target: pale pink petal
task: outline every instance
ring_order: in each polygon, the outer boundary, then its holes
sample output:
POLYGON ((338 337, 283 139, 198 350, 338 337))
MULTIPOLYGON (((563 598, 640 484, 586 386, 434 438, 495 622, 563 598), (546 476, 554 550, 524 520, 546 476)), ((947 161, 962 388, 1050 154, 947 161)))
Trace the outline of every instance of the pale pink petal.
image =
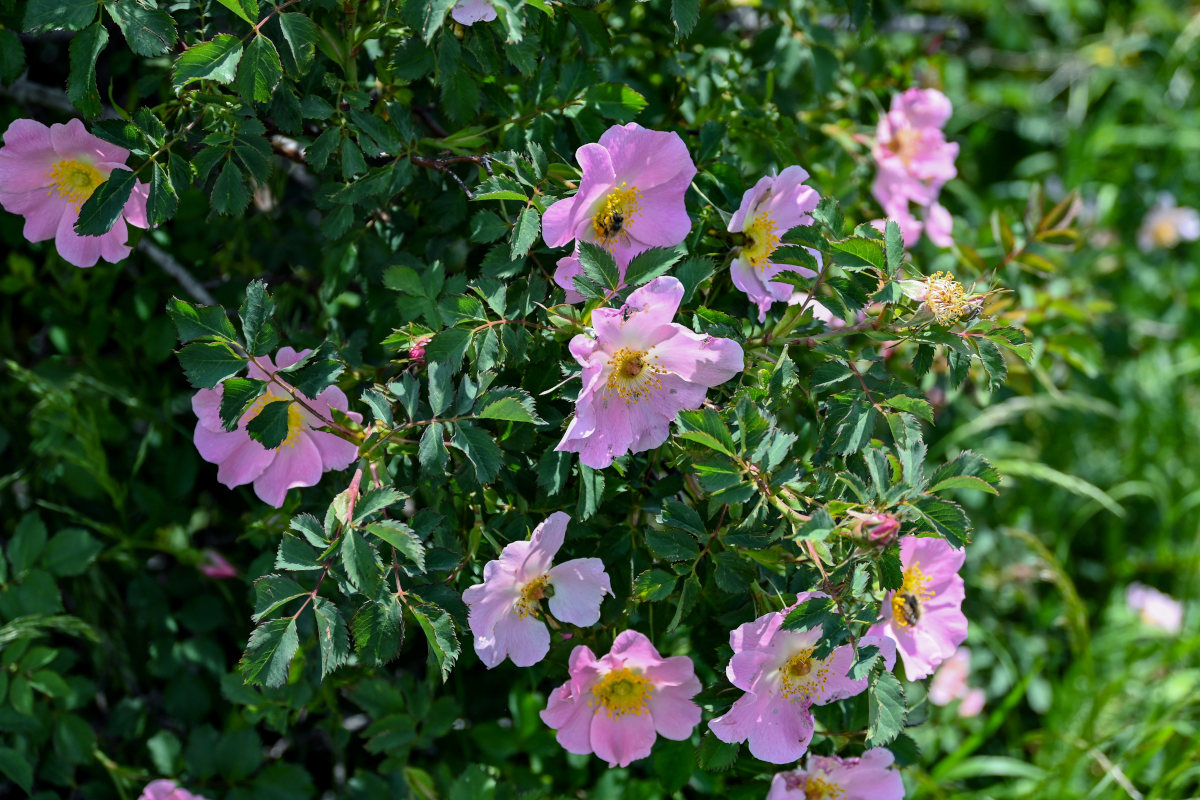
POLYGON ((35 192, 42 196, 50 196, 53 191, 49 188, 52 182, 48 175, 53 163, 52 151, 48 157, 40 158, 36 155, 22 156, 11 152, 11 147, 0 148, 0 195, 35 192))
POLYGON ((144 229, 149 227, 146 208, 148 200, 149 188, 148 184, 138 181, 135 185, 125 206, 122 213, 126 221, 135 227, 144 229))
POLYGON ((975 688, 971 688, 964 693, 958 711, 958 716, 964 718, 968 718, 976 716, 981 712, 986 702, 986 693, 981 689, 975 688))
MULTIPOLYGON (((27 196, 30 201, 21 211, 6 204, 5 208, 11 212, 24 214, 26 218, 23 233, 26 239, 31 242, 39 242, 55 237, 65 217, 69 217, 72 226, 77 215, 73 207, 61 200, 36 193, 31 193, 27 196)), ((0 195, 0 201, 5 199, 0 195)))
POLYGON ((656 345, 654 351, 663 367, 685 381, 709 388, 720 385, 742 372, 744 365, 744 354, 740 345, 735 341, 692 332, 681 326, 675 326, 671 336, 656 345))
POLYGON ((359 449, 357 445, 334 434, 318 431, 311 431, 308 435, 317 448, 324 471, 340 471, 354 463, 359 458, 359 449))
POLYGON ((686 146, 678 134, 645 129, 635 122, 622 126, 612 126, 601 137, 598 143, 609 152, 615 169, 617 182, 626 181, 636 186, 644 193, 653 188, 673 191, 678 195, 680 202, 696 171, 686 146))
POLYGON ((781 764, 796 761, 805 753, 814 731, 812 715, 803 705, 788 703, 777 697, 761 696, 747 691, 730 709, 726 714, 711 721, 710 728, 719 739, 731 743, 748 741, 751 754, 763 761, 781 764))
POLYGON ((522 581, 534 579, 546 574, 565 539, 567 526, 571 518, 564 512, 557 510, 535 528, 531 535, 530 545, 516 577, 522 581))
POLYGON ((612 766, 623 767, 634 761, 650 755, 656 736, 654 721, 650 714, 626 714, 610 718, 603 710, 599 710, 592 721, 590 738, 595 754, 612 766))
POLYGON ((309 434, 301 433, 296 438, 292 446, 283 445, 273 452, 274 458, 269 466, 254 482, 255 493, 265 502, 277 508, 281 507, 290 488, 313 486, 320 481, 322 470, 321 456, 309 434))
POLYGON ((603 563, 599 558, 584 558, 570 560, 554 567, 549 570, 550 584, 555 591, 549 602, 550 611, 557 620, 582 627, 594 625, 599 621, 601 604, 604 594, 613 595, 609 577, 605 571, 603 563))
POLYGON ((223 393, 223 386, 215 389, 200 389, 193 397, 191 403, 192 409, 199 419, 199 423, 209 430, 215 432, 224 430, 219 415, 219 409, 223 393))
POLYGON ((555 736, 560 745, 570 753, 581 754, 589 754, 593 752, 591 741, 591 726, 596 713, 595 709, 589 706, 587 700, 573 694, 571 684, 567 683, 556 688, 549 697, 547 708, 539 712, 544 723, 556 730, 555 736))
POLYGON ((464 25, 472 25, 477 22, 489 22, 497 19, 497 13, 490 0, 459 0, 451 10, 451 16, 457 22, 464 25))
POLYGON ((532 616, 522 617, 515 612, 502 616, 498 621, 494 630, 498 648, 504 651, 516 666, 527 667, 537 663, 543 659, 549 651, 550 635, 545 623, 532 616))
POLYGON ((95 162, 114 162, 124 165, 130 154, 128 150, 107 142, 89 133, 79 118, 73 118, 65 124, 53 124, 50 129, 50 135, 52 146, 61 159, 72 160, 83 158, 95 162))
POLYGON ((46 125, 31 119, 17 119, 12 121, 3 136, 4 152, 30 163, 48 158, 56 159, 53 152, 50 130, 46 125))
POLYGON ((953 243, 952 233, 953 219, 949 212, 941 205, 934 203, 927 209, 925 217, 925 232, 928 238, 936 245, 940 247, 950 247, 953 243))
POLYGON ((700 685, 693 673, 692 678, 694 685, 657 687, 649 699, 649 708, 657 733, 668 739, 679 741, 688 739, 695 727, 700 723, 702 715, 700 707, 690 699, 700 690, 700 685))
POLYGON ((82 237, 74 231, 74 225, 78 217, 75 213, 64 213, 59 222, 55 237, 56 250, 64 260, 77 267, 86 268, 94 266, 100 258, 101 252, 101 246, 98 237, 82 237))
POLYGON ((99 242, 101 257, 111 263, 117 263, 128 257, 132 248, 127 244, 128 230, 126 223, 119 217, 109 232, 97 238, 99 242))
POLYGON ((219 463, 218 481, 230 488, 245 484, 255 480, 271 465, 275 457, 274 451, 267 450, 260 444, 252 440, 242 431, 225 434, 234 438, 238 445, 227 453, 219 463))

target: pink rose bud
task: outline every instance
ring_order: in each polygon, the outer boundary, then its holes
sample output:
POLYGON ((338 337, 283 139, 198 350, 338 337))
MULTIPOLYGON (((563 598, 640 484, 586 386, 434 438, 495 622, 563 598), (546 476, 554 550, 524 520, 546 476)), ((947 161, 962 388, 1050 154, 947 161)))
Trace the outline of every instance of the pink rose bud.
POLYGON ((867 537, 871 542, 880 546, 890 545, 896 538, 900 529, 900 521, 890 514, 875 514, 873 520, 868 522, 867 537))
POLYGON ((221 555, 213 550, 207 548, 204 552, 205 559, 199 566, 200 571, 206 576, 212 579, 218 580, 235 578, 238 574, 237 569, 221 555))

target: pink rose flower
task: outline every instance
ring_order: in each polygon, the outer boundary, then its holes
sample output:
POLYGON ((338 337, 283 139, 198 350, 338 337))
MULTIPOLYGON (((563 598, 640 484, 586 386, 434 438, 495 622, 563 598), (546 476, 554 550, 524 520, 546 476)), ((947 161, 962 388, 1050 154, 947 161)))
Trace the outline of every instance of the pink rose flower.
MULTIPOLYGON (((815 277, 816 273, 808 268, 772 263, 769 258, 779 245, 781 236, 793 228, 813 224, 810 212, 816 208, 820 199, 818 194, 803 183, 810 175, 799 166, 790 166, 777 176, 765 176, 752 188, 745 192, 739 207, 730 220, 728 227, 729 232, 744 234, 745 242, 731 265, 731 276, 735 286, 747 294, 758 307, 760 323, 765 321, 767 311, 774 302, 788 302, 793 292, 792 285, 770 279, 782 272, 792 271, 807 277, 815 277)), ((817 251, 807 248, 811 254, 821 260, 817 251)))
POLYGON ((893 768, 894 756, 888 749, 876 747, 866 751, 859 758, 809 756, 806 769, 778 773, 774 776, 766 800, 901 800, 905 793, 899 773, 893 768))
POLYGON ((216 580, 231 579, 237 577, 238 573, 235 567, 219 553, 211 549, 207 549, 203 552, 204 560, 199 566, 200 571, 207 577, 216 580))
MULTIPOLYGON (((585 144, 575 152, 582 174, 576 194, 550 205, 543 217, 543 237, 548 247, 559 247, 576 240, 598 243, 614 255, 623 281, 626 268, 635 255, 653 247, 671 247, 682 242, 692 227, 683 199, 696 170, 684 143, 677 133, 648 130, 635 123, 608 128, 597 143, 585 144)), ((570 279, 581 272, 576 253, 561 259, 554 280, 567 291, 568 302, 578 302, 581 298, 570 279)))
POLYGON ((680 410, 700 408, 708 388, 722 384, 744 369, 743 349, 732 340, 698 334, 672 321, 684 294, 683 285, 674 277, 662 276, 633 291, 620 309, 599 308, 591 312, 595 338, 579 333, 570 343, 570 352, 582 366, 582 387, 577 400, 575 414, 556 450, 579 453, 581 462, 595 470, 609 466, 614 459, 627 453, 644 451, 662 445, 669 436, 670 424, 680 410))
POLYGON ((490 0, 459 0, 451 10, 451 17, 458 23, 469 26, 477 22, 489 22, 497 19, 497 13, 490 0))
POLYGON ((956 700, 960 700, 958 715, 965 718, 975 716, 981 711, 987 697, 981 689, 970 687, 967 682, 970 672, 970 649, 961 645, 952 655, 941 664, 931 680, 928 695, 930 702, 936 705, 945 706, 956 700))
POLYGON ((1142 621, 1148 625, 1173 634, 1179 633, 1182 627, 1184 610, 1182 605, 1172 597, 1151 587, 1136 582, 1129 585, 1126 592, 1127 607, 1139 615, 1142 621))
POLYGON ((152 782, 145 787, 138 800, 206 800, 206 798, 192 793, 180 788, 172 780, 160 779, 152 782))
MULTIPOLYGON (((358 446, 333 434, 314 429, 326 424, 294 401, 288 408, 288 435, 278 449, 270 450, 253 440, 246 431, 247 424, 270 402, 291 399, 284 390, 273 382, 267 384, 267 390, 245 413, 234 431, 225 431, 218 414, 224 386, 199 390, 192 399, 192 407, 198 418, 193 441, 202 458, 219 466, 218 481, 231 488, 253 481, 255 492, 260 499, 277 508, 282 506, 288 489, 317 485, 324 471, 345 469, 358 458, 358 446)), ((348 399, 339 387, 330 386, 306 403, 328 421, 330 408, 337 408, 356 421, 361 421, 361 414, 348 411, 348 399)), ((309 352, 285 347, 278 350, 275 363, 269 357, 258 357, 267 367, 267 372, 252 363, 249 368, 249 378, 266 381, 277 369, 293 365, 309 352)))
MULTIPOLYGON (((734 653, 725 672, 731 683, 745 692, 724 715, 708 723, 716 738, 729 743, 748 741, 751 754, 763 761, 780 764, 796 761, 806 752, 815 731, 811 705, 823 705, 861 693, 867 686, 867 678, 852 680, 846 675, 856 659, 854 649, 849 643, 838 647, 822 660, 812 656, 821 639, 821 628, 804 631, 786 631, 781 629, 789 609, 764 615, 735 629, 729 637, 734 653)), ((874 645, 880 648, 889 670, 894 663, 895 650, 892 642, 874 637, 862 637, 858 646, 874 645)), ((805 592, 798 596, 797 605, 808 600, 828 596, 822 592, 805 592)))
POLYGON ((969 624, 961 609, 965 594, 963 581, 958 572, 965 560, 965 552, 954 548, 943 539, 912 536, 905 536, 900 538, 900 555, 903 572, 903 584, 900 590, 888 593, 883 604, 881 621, 870 628, 869 635, 888 637, 896 642, 909 680, 917 680, 928 676, 965 641, 969 624))
POLYGON ((609 653, 597 659, 587 646, 577 646, 572 652, 569 665, 570 680, 551 693, 547 708, 539 713, 545 723, 556 730, 556 740, 569 752, 579 754, 593 753, 613 766, 623 767, 650 754, 657 735, 676 741, 687 740, 701 717, 701 709, 690 699, 701 690, 691 659, 685 656, 662 658, 648 638, 639 632, 627 630, 617 636, 609 653))
POLYGON ((3 137, 4 145, 0 149, 0 204, 5 210, 25 217, 24 237, 32 243, 53 238, 58 252, 64 260, 78 267, 92 267, 102 258, 115 264, 130 255, 127 224, 142 228, 148 227, 146 211, 148 185, 137 181, 119 219, 109 232, 101 236, 81 236, 73 230, 82 205, 115 168, 125 168, 130 152, 89 134, 79 119, 48 127, 34 120, 18 119, 11 123, 3 137))
POLYGON ((1193 208, 1177 206, 1174 196, 1167 192, 1163 192, 1158 195, 1156 203, 1146 214, 1137 234, 1138 246, 1144 253, 1156 248, 1167 249, 1175 247, 1182 241, 1194 241, 1200 238, 1200 212, 1193 208))
POLYGON ((505 546, 498 560, 489 561, 484 568, 484 582, 468 588, 462 598, 469 608, 469 622, 478 656, 489 669, 496 666, 508 656, 516 666, 528 667, 542 660, 549 650, 550 634, 541 617, 541 600, 548 599, 550 613, 558 620, 583 627, 594 625, 599 621, 601 602, 605 594, 612 595, 610 579, 600 558, 579 558, 551 567, 553 559, 563 544, 570 516, 563 512, 556 512, 535 528, 529 541, 515 541, 505 546))
POLYGON ((901 229, 906 247, 912 246, 923 232, 938 246, 947 247, 951 245, 952 216, 936 202, 942 186, 956 175, 954 161, 958 153, 958 144, 946 141, 942 128, 952 112, 950 101, 938 90, 912 88, 893 98, 890 111, 879 121, 873 153, 878 171, 871 191, 889 218, 895 220, 901 229), (924 222, 918 221, 910 210, 910 203, 923 210, 924 222))

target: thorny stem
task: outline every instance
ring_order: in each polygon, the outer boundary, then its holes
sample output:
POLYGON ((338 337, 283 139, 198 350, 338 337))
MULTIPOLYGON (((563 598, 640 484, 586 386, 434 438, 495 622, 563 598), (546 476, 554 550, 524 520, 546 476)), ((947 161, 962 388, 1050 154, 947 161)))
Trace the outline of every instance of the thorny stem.
POLYGON ((267 370, 251 355, 243 350, 251 363, 268 375, 269 382, 277 384, 288 393, 292 400, 312 414, 326 426, 331 428, 343 438, 353 443, 358 443, 362 437, 354 432, 327 418, 306 402, 298 391, 277 376, 276 372, 267 370))

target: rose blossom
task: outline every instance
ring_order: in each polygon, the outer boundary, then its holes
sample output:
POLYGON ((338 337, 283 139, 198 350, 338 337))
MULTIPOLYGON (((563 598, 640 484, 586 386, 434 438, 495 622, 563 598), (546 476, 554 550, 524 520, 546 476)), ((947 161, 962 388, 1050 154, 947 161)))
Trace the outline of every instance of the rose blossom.
POLYGON ((733 340, 698 334, 672 321, 684 294, 683 285, 674 277, 662 276, 633 291, 621 309, 599 308, 591 312, 595 338, 580 333, 571 340, 570 352, 582 366, 582 387, 576 403, 575 414, 556 450, 580 453, 580 462, 595 469, 608 467, 616 457, 657 447, 667 440, 671 422, 680 410, 700 408, 707 389, 725 382, 743 370, 743 349, 733 340))
POLYGON ((943 539, 912 536, 905 536, 900 538, 900 557, 903 570, 903 583, 900 589, 888 594, 882 607, 883 617, 869 631, 870 635, 888 637, 896 642, 909 680, 925 678, 967 638, 968 622, 961 609, 965 594, 963 581, 958 572, 965 560, 965 551, 954 548, 943 539))
POLYGON ((203 552, 204 559, 199 566, 200 571, 207 577, 216 580, 220 580, 236 578, 238 574, 237 569, 217 551, 206 548, 203 552))
POLYGON ((701 709, 690 699, 701 690, 691 659, 685 656, 663 658, 646 636, 627 629, 617 636, 609 653, 597 659, 589 647, 577 646, 572 652, 569 664, 570 679, 551 693, 547 708, 539 713, 545 723, 556 730, 556 740, 569 752, 579 754, 593 753, 613 766, 624 767, 633 761, 648 756, 658 735, 677 741, 687 740, 701 717, 701 709))
MULTIPOLYGON (((608 128, 597 143, 585 144, 575 152, 582 174, 576 194, 551 204, 542 218, 543 237, 548 247, 558 247, 576 240, 597 243, 613 254, 623 282, 626 268, 635 255, 653 247, 671 247, 682 242, 691 228, 683 197, 697 171, 684 143, 677 133, 648 130, 635 123, 608 128)), ((568 302, 579 302, 572 278, 582 273, 577 250, 573 254, 560 259, 554 280, 567 291, 568 302)))
POLYGON ((101 258, 114 263, 130 255, 127 224, 142 228, 148 227, 146 209, 148 184, 136 182, 122 213, 108 233, 100 236, 81 236, 73 230, 81 207, 114 169, 125 168, 130 152, 90 134, 79 119, 48 127, 34 120, 18 119, 11 123, 3 137, 4 145, 0 149, 0 204, 5 210, 25 217, 23 236, 32 243, 53 238, 58 252, 64 260, 78 267, 92 267, 101 258))
MULTIPOLYGON (((745 692, 724 715, 708 723, 716 737, 731 744, 749 740, 750 753, 762 761, 781 764, 797 761, 806 751, 815 731, 811 705, 823 705, 861 693, 867 687, 867 678, 852 680, 847 674, 855 659, 854 648, 848 644, 837 647, 822 660, 812 657, 823 635, 820 627, 804 631, 781 630, 789 609, 767 614, 740 626, 730 633, 730 644, 734 652, 726 671, 730 683, 745 692)), ((858 646, 874 645, 880 648, 889 670, 895 662, 895 649, 891 641, 874 637, 862 637, 858 646)), ((829 596, 822 592, 808 592, 799 594, 796 603, 829 596)))
POLYGON ((160 779, 152 782, 145 787, 138 800, 207 800, 203 797, 179 788, 172 780, 160 779))
POLYGON ((570 516, 561 511, 554 513, 534 529, 530 541, 514 541, 505 546, 498 560, 488 562, 484 568, 484 583, 468 587, 462 598, 469 608, 469 621, 477 654, 488 668, 496 667, 507 655, 516 666, 527 667, 541 661, 549 650, 550 634, 541 616, 541 601, 548 598, 549 610, 557 620, 584 627, 594 625, 599 620, 601 602, 605 594, 612 595, 610 580, 600 558, 579 558, 551 567, 554 557, 563 544, 570 516))
POLYGON ((970 672, 970 649, 960 645, 953 654, 942 663, 935 673, 930 683, 928 694, 930 702, 936 705, 945 706, 956 700, 961 700, 958 713, 963 718, 976 716, 983 707, 986 697, 982 690, 968 686, 967 682, 970 672))
POLYGON ((1200 212, 1193 208, 1176 206, 1176 199, 1169 192, 1163 192, 1158 195, 1156 203, 1146 214, 1142 222, 1137 235, 1138 246, 1144 253, 1156 248, 1169 249, 1174 247, 1182 241, 1194 241, 1200 238, 1200 212))
POLYGON ((894 756, 888 749, 878 747, 865 751, 861 757, 849 758, 809 756, 806 769, 777 773, 773 778, 766 800, 901 800, 905 793, 899 773, 893 768, 894 756))
POLYGON ((951 243, 952 216, 936 201, 942 186, 957 174, 954 161, 958 153, 958 144, 946 141, 942 128, 953 112, 949 98, 937 90, 912 88, 893 98, 891 108, 878 124, 875 143, 872 153, 877 164, 877 174, 871 190, 889 218, 894 219, 901 228, 906 248, 912 246, 923 232, 939 247, 948 247, 951 243), (918 221, 910 211, 910 203, 923 210, 925 223, 918 221))
MULTIPOLYGON (((276 450, 267 449, 249 436, 245 428, 269 402, 292 399, 275 383, 268 381, 266 391, 243 415, 234 431, 225 431, 219 413, 224 387, 199 390, 193 398, 192 406, 198 418, 193 440, 202 458, 219 466, 218 481, 231 488, 253 481, 255 492, 260 499, 277 508, 282 505, 289 488, 315 486, 324 471, 345 469, 358 458, 358 446, 335 435, 314 429, 326 423, 295 401, 288 406, 288 435, 276 450)), ((349 400, 339 387, 330 386, 305 403, 322 417, 330 419, 330 408, 337 408, 356 421, 361 421, 361 414, 347 411, 349 400)), ((279 369, 292 365, 310 352, 284 347, 277 352, 275 363, 269 357, 259 357, 260 364, 265 362, 266 371, 253 363, 249 366, 249 378, 266 381, 279 369)))
POLYGON ((458 23, 469 26, 477 22, 489 22, 497 19, 497 13, 490 0, 459 0, 451 10, 451 17, 458 23))
POLYGON ((1129 608, 1138 614, 1142 621, 1146 624, 1174 634, 1179 633, 1182 627, 1184 607, 1174 598, 1151 587, 1136 582, 1129 585, 1126 592, 1126 601, 1129 608))
MULTIPOLYGON (((810 175, 800 166, 790 166, 777 176, 765 176, 744 193, 740 206, 729 221, 728 231, 744 234, 744 244, 731 265, 731 275, 734 285, 747 294, 758 307, 760 323, 765 321, 767 311, 774 302, 788 302, 793 292, 792 285, 770 279, 783 272, 791 271, 807 277, 815 277, 816 273, 810 269, 771 262, 770 258, 779 245, 781 236, 793 228, 812 224, 813 218, 809 213, 817 207, 820 199, 818 194, 803 183, 810 175)), ((820 258, 818 251, 806 248, 819 262, 820 258)))

